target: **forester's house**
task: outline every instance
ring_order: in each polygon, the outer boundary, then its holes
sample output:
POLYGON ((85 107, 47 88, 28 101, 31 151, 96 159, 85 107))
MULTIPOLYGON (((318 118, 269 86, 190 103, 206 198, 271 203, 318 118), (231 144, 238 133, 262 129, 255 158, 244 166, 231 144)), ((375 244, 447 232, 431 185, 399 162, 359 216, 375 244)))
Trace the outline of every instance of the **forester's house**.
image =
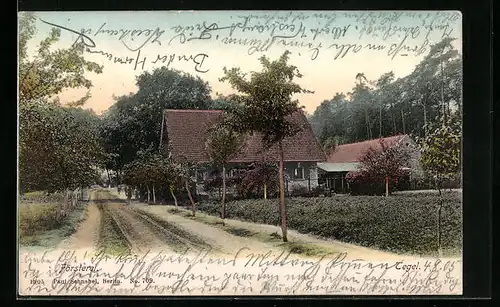
MULTIPOLYGON (((211 174, 214 169, 211 165, 210 159, 206 151, 205 145, 208 135, 208 129, 220 119, 224 111, 216 110, 164 110, 162 129, 161 149, 167 154, 171 154, 174 159, 183 157, 199 165, 196 176, 197 188, 197 193, 204 194, 202 182, 211 174)), ((299 111, 292 116, 292 120, 301 126, 302 130, 293 137, 286 138, 283 142, 287 188, 290 189, 295 186, 301 186, 311 189, 318 185, 318 178, 317 163, 326 161, 326 157, 313 132, 303 112, 299 111)), ((256 134, 246 136, 244 149, 228 162, 227 168, 228 176, 232 176, 239 168, 261 160, 265 157, 267 160, 278 161, 278 153, 275 146, 265 151, 262 145, 261 136, 256 134)))
MULTIPOLYGON (((348 172, 358 170, 360 165, 359 158, 371 147, 376 150, 382 150, 380 139, 375 139, 366 141, 348 144, 338 145, 327 156, 327 162, 318 162, 319 176, 319 182, 326 185, 327 188, 336 193, 344 193, 348 192, 348 185, 345 178, 348 172)), ((414 177, 418 177, 422 175, 422 169, 419 161, 420 153, 417 148, 416 143, 407 135, 399 135, 383 138, 383 142, 389 147, 400 146, 405 146, 409 148, 411 152, 411 158, 409 166, 411 173, 414 177)), ((412 182, 412 178, 408 179, 412 182)))

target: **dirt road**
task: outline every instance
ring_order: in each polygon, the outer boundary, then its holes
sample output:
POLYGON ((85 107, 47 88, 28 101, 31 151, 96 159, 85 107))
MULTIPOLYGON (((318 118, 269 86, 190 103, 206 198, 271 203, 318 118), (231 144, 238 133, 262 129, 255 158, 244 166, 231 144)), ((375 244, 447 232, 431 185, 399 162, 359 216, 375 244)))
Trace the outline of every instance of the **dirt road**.
POLYGON ((99 239, 100 231, 101 214, 95 202, 96 192, 91 190, 89 199, 89 203, 87 206, 85 216, 85 220, 79 224, 75 232, 72 236, 67 239, 62 241, 57 248, 65 250, 69 249, 73 249, 88 248, 94 249, 97 247, 99 239))
POLYGON ((132 206, 127 205, 125 201, 118 198, 107 191, 98 191, 96 201, 100 207, 102 215, 106 217, 116 231, 124 240, 133 252, 141 253, 149 250, 154 251, 172 251, 177 252, 189 250, 194 252, 211 248, 210 244, 195 235, 185 231, 179 227, 166 221, 148 215, 136 209, 132 206))

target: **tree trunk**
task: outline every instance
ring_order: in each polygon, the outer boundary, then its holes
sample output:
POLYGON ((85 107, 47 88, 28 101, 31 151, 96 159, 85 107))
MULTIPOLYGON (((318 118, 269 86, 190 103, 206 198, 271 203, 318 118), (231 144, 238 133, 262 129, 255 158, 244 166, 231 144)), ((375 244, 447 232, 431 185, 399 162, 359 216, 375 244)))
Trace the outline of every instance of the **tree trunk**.
POLYGON ((441 100, 443 116, 443 122, 446 122, 446 105, 444 99, 444 78, 443 73, 444 75, 443 68, 443 64, 441 59, 440 63, 441 75, 441 100))
POLYGON ((68 205, 69 199, 69 189, 66 189, 64 193, 63 201, 62 206, 62 211, 61 209, 62 216, 65 216, 67 212, 68 205))
POLYGON ((120 168, 117 173, 117 185, 120 185, 121 183, 122 174, 122 170, 120 168))
POLYGON ((191 193, 189 185, 189 181, 187 178, 185 181, 185 185, 188 195, 189 198, 191 203, 192 211, 192 215, 195 216, 195 204, 193 199, 191 193))
POLYGON ((438 185, 439 199, 439 204, 437 218, 437 241, 438 257, 442 257, 441 236, 441 219, 443 203, 442 192, 440 187, 438 185))
POLYGON ((385 196, 388 197, 389 193, 389 183, 388 176, 386 176, 385 179, 385 196))
POLYGON ((365 107, 365 118, 367 130, 367 133, 368 139, 372 139, 371 132, 371 127, 369 119, 369 116, 367 111, 365 107))
POLYGON ((383 137, 382 136, 382 105, 380 105, 379 110, 379 138, 383 137))
POLYGON ((125 190, 126 190, 127 201, 127 205, 130 205, 132 194, 132 187, 128 186, 127 186, 125 190))
POLYGON ((280 199, 279 204, 281 219, 281 225, 283 242, 287 242, 287 225, 286 214, 285 197, 285 193, 284 188, 285 190, 284 177, 284 155, 282 142, 280 140, 279 145, 279 175, 280 195, 280 199))
POLYGON ((395 117, 394 112, 392 112, 391 115, 392 115, 393 127, 394 134, 398 133, 397 132, 396 119, 396 115, 395 117))
POLYGON ((348 131, 349 133, 348 127, 349 127, 347 123, 347 116, 343 116, 344 118, 344 126, 345 128, 344 132, 344 136, 347 140, 348 136, 348 131))
POLYGON ((150 199, 150 192, 149 185, 145 186, 147 187, 147 202, 149 205, 150 199))
POLYGON ((109 171, 110 170, 106 168, 106 170, 108 178, 108 189, 111 185, 111 176, 109 171))
POLYGON ((77 192, 73 191, 72 194, 72 198, 71 209, 74 209, 76 206, 78 199, 78 190, 77 192))
POLYGON ((427 113, 426 106, 423 102, 422 104, 423 105, 424 119, 424 136, 427 137, 427 113))
POLYGON ((405 123, 404 113, 402 109, 401 112, 402 123, 403 129, 403 134, 406 134, 406 130, 405 123))
POLYGON ((178 205, 177 199, 173 191, 173 189, 170 189, 171 196, 173 197, 175 206, 179 206, 178 205))
POLYGON ((267 199, 267 186, 265 182, 263 187, 264 191, 264 199, 267 199))
POLYGON ((155 190, 155 186, 153 185, 152 189, 153 203, 156 204, 156 199, 155 190))
POLYGON ((225 218, 225 208, 226 190, 226 169, 224 164, 222 167, 222 191, 221 210, 221 219, 224 220, 225 218))

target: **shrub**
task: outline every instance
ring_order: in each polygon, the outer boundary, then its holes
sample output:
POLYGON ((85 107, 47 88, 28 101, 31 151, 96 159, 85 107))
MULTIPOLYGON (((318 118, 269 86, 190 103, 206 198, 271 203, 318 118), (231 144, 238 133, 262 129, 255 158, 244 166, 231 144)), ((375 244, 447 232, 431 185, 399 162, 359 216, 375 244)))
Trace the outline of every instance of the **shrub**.
POLYGON ((310 195, 310 196, 315 197, 319 197, 319 196, 324 194, 325 190, 325 188, 321 186, 319 186, 319 185, 315 187, 311 190, 310 195))
POLYGON ((223 181, 221 176, 214 176, 216 177, 212 177, 204 181, 204 183, 203 188, 205 192, 210 193, 216 190, 221 188, 222 186, 223 181))
POLYGON ((275 162, 262 161, 253 163, 248 169, 241 173, 241 178, 237 181, 238 186, 237 189, 240 196, 247 198, 259 198, 264 196, 264 183, 266 186, 267 197, 276 197, 279 191, 278 168, 275 162))
POLYGON ((307 196, 309 193, 309 191, 307 187, 302 186, 298 184, 293 184, 291 187, 291 196, 307 196))
MULTIPOLYGON (((395 252, 428 255, 433 255, 437 252, 436 227, 437 212, 439 196, 435 194, 424 194, 426 195, 381 197, 375 196, 364 196, 307 198, 303 197, 291 198, 287 200, 287 214, 289 227, 303 233, 309 233, 342 241, 395 252)), ((278 225, 279 221, 278 203, 277 199, 259 200, 250 200, 232 201, 227 204, 227 217, 240 219, 257 223, 278 225)), ((442 215, 442 245, 445 252, 451 253, 462 249, 462 220, 461 195, 457 193, 445 195, 445 205, 442 215)), ((198 209, 212 215, 218 215, 218 203, 206 202, 198 204, 198 209)))

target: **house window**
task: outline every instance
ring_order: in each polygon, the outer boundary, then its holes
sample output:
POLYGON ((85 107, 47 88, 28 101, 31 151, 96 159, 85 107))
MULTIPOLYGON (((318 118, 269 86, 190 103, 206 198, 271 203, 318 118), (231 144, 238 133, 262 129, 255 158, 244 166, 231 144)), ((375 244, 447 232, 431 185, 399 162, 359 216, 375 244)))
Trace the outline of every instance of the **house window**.
POLYGON ((206 180, 205 179, 205 172, 203 171, 197 171, 196 174, 196 179, 198 182, 206 180))
POLYGON ((304 168, 302 167, 296 167, 294 170, 292 178, 295 179, 304 179, 304 168))
POLYGON ((228 176, 229 177, 236 177, 238 174, 238 169, 234 169, 234 168, 230 170, 228 176))

